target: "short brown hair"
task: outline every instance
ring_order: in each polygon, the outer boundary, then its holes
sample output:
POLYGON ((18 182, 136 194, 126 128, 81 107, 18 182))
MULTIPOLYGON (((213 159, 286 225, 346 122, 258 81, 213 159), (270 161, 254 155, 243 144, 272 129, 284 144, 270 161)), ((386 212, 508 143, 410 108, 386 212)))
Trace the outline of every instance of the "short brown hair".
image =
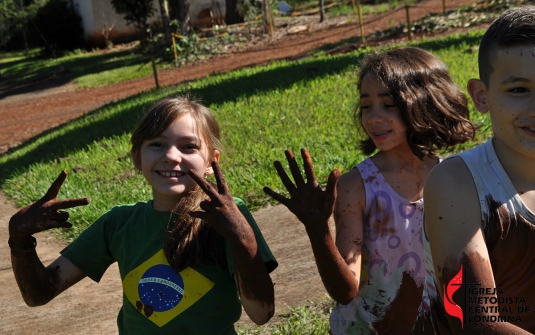
MULTIPOLYGON (((451 78, 445 64, 432 54, 422 49, 411 47, 394 49, 389 51, 369 54, 364 58, 360 68, 358 86, 360 92, 363 79, 367 75, 375 77, 385 85, 399 110, 403 121, 407 128, 407 141, 413 153, 421 159, 434 155, 440 149, 465 142, 473 138, 477 128, 469 119, 469 111, 465 94, 458 88, 451 78)), ((360 141, 360 147, 364 154, 370 155, 377 149, 373 141, 366 133, 366 138, 360 141)), ((362 130, 362 109, 359 102, 355 110, 356 121, 362 130)))
POLYGON ((511 8, 503 12, 490 26, 482 38, 479 49, 478 60, 480 79, 488 86, 490 82, 490 77, 493 71, 493 61, 496 52, 500 49, 528 44, 535 45, 535 6, 518 6, 520 7, 511 8))

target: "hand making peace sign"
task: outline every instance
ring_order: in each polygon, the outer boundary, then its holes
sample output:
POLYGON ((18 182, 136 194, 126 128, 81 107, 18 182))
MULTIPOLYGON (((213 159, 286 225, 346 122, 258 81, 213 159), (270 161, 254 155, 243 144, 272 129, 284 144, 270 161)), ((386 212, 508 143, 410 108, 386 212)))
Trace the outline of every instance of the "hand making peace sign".
POLYGON ((63 183, 67 176, 67 171, 62 171, 43 197, 36 202, 20 210, 10 219, 9 228, 10 239, 14 242, 26 239, 30 236, 38 232, 61 227, 69 228, 73 225, 67 221, 69 217, 69 213, 60 210, 89 204, 89 198, 66 199, 58 201, 57 196, 63 183))
POLYGON ((200 208, 204 211, 199 211, 191 212, 190 215, 194 217, 199 218, 208 222, 224 237, 229 241, 233 241, 243 229, 244 225, 249 226, 245 218, 238 208, 231 194, 226 181, 217 162, 212 162, 212 166, 217 185, 217 191, 209 181, 198 175, 196 171, 192 169, 188 172, 189 176, 193 179, 210 198, 210 200, 205 200, 200 203, 200 208))

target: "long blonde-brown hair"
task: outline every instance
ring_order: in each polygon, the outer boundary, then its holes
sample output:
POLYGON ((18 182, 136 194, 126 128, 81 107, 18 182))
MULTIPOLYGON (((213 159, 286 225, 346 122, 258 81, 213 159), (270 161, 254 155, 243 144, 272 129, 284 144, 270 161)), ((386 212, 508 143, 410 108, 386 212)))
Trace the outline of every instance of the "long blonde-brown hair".
MULTIPOLYGON (((226 259, 221 257, 221 251, 223 240, 222 236, 210 225, 200 219, 191 217, 189 212, 199 210, 199 204, 206 198, 206 194, 197 186, 179 201, 170 218, 170 225, 164 245, 164 251, 167 259, 172 268, 178 272, 183 270, 187 267, 194 267, 204 260, 210 260, 222 267, 226 259)), ((210 157, 204 157, 206 161, 213 159, 216 151, 221 152, 220 129, 210 110, 198 102, 186 96, 162 99, 151 106, 142 118, 131 136, 131 149, 130 153, 134 161, 144 141, 156 138, 175 120, 180 117, 188 114, 194 119, 200 135, 208 150, 210 157)))

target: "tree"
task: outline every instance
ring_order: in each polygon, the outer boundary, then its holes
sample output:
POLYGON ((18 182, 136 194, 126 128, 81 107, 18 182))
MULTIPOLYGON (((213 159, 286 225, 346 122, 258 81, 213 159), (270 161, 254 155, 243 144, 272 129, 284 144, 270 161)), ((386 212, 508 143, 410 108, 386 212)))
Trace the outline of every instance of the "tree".
POLYGON ((320 22, 323 22, 325 17, 325 11, 324 0, 319 0, 319 6, 320 18, 320 22))
POLYGON ((153 5, 153 0, 111 0, 112 5, 118 14, 124 14, 124 18, 127 24, 133 25, 136 29, 142 33, 141 39, 142 44, 147 31, 148 26, 148 19, 153 16, 156 10, 153 5))
POLYGON ((225 21, 227 25, 233 24, 240 23, 244 22, 244 18, 242 13, 240 13, 238 6, 238 4, 239 0, 226 0, 226 16, 225 21))
POLYGON ((25 49, 28 49, 26 35, 27 27, 29 23, 35 16, 40 8, 46 4, 46 0, 0 0, 0 48, 5 47, 10 42, 11 38, 18 34, 21 34, 24 41, 24 45, 25 49))
POLYGON ((176 18, 179 22, 179 29, 182 35, 189 35, 191 29, 189 11, 189 1, 187 0, 178 0, 177 3, 177 14, 176 12, 177 17, 176 18))
POLYGON ((162 21, 162 25, 164 32, 165 37, 165 41, 169 44, 171 40, 170 37, 169 24, 169 20, 165 4, 164 5, 164 0, 159 0, 159 4, 162 21))

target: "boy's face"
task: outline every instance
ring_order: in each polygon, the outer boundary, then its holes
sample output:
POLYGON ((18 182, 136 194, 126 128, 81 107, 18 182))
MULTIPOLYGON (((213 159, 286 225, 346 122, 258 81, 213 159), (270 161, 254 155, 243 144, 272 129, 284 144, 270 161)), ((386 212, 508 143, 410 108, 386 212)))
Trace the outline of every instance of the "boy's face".
POLYGON ((535 45, 523 45, 497 50, 492 62, 494 70, 490 77, 488 86, 478 80, 469 81, 468 89, 477 109, 483 113, 489 112, 496 141, 495 144, 507 150, 512 150, 522 155, 526 155, 535 158, 535 45))

